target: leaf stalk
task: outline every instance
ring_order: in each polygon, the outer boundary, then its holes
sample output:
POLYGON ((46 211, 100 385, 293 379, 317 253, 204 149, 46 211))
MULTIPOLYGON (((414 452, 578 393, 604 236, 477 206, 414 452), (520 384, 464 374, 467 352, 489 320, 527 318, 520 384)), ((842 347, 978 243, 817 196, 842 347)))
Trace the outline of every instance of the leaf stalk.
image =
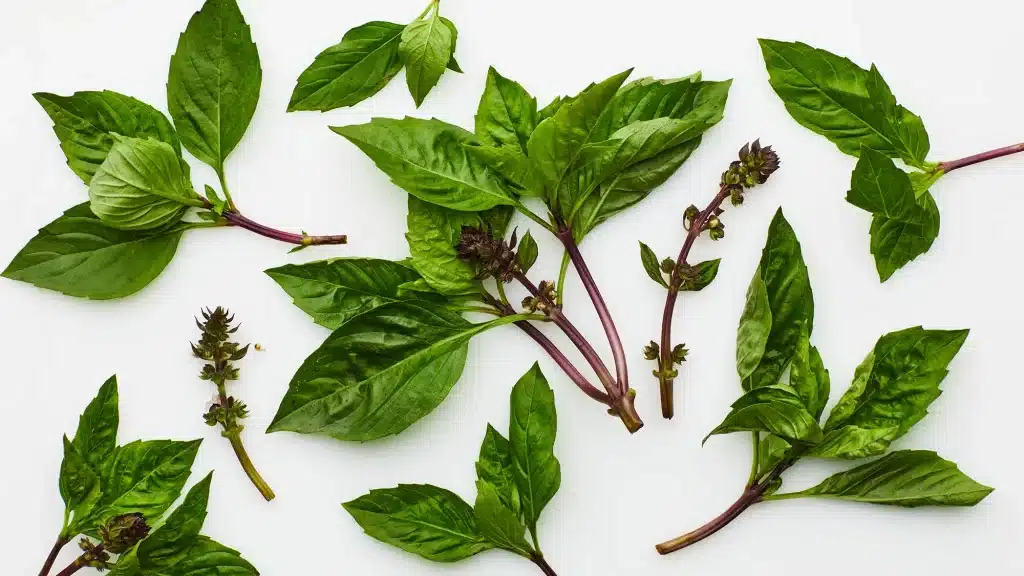
POLYGON ((946 173, 969 166, 995 159, 1019 153, 1024 151, 1024 143, 1020 143, 984 152, 956 160, 939 163, 937 170, 946 173))

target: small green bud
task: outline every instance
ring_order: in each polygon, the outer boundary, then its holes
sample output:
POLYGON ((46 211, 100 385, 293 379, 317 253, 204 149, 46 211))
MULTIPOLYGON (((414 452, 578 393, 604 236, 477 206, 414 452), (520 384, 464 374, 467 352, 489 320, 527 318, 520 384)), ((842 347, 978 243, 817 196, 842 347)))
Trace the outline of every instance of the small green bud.
POLYGON ((684 211, 684 228, 689 231, 692 226, 694 221, 700 213, 700 209, 696 205, 691 205, 684 211))
POLYGON ((674 260, 670 258, 665 258, 660 264, 660 269, 663 273, 668 274, 672 274, 676 269, 676 264, 674 260))
POLYGON ((687 356, 689 352, 685 345, 686 344, 679 344, 674 347, 672 351, 672 359, 675 364, 680 364, 686 361, 687 356))
POLYGON ((660 356, 660 346, 656 342, 652 340, 643 350, 645 359, 650 360, 657 360, 660 356))

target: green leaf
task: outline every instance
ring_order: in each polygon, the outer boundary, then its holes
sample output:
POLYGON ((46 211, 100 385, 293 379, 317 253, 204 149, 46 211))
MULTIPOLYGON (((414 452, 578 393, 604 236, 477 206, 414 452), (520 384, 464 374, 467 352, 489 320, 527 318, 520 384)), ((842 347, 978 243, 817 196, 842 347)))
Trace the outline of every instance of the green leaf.
POLYGON ((172 260, 184 229, 179 227, 151 232, 134 232, 118 230, 106 226, 93 214, 88 203, 83 203, 68 210, 59 218, 45 226, 15 257, 3 272, 4 277, 73 296, 101 300, 123 298, 139 291, 155 279, 172 260))
POLYGON ((492 173, 480 160, 467 152, 465 145, 475 142, 475 136, 459 127, 436 120, 375 118, 366 124, 331 128, 332 130, 348 139, 370 157, 382 171, 386 173, 396 185, 422 200, 455 210, 474 212, 489 209, 499 205, 513 205, 514 201, 496 174, 492 173))
POLYGON ((912 171, 908 175, 911 181, 914 192, 917 198, 921 197, 939 180, 945 175, 944 171, 938 168, 934 168, 927 172, 912 171))
POLYGON ((54 129, 71 169, 87 184, 107 157, 108 152, 115 142, 115 135, 134 138, 152 138, 169 144, 180 156, 180 143, 172 125, 161 112, 137 99, 111 91, 81 91, 67 97, 43 92, 32 95, 54 122, 54 129))
POLYGON ((680 291, 701 291, 712 283, 717 276, 721 259, 701 262, 691 267, 689 271, 690 276, 686 277, 679 288, 680 291))
POLYGON ((572 102, 573 97, 569 96, 558 96, 546 106, 538 111, 538 123, 552 117, 564 106, 572 102))
POLYGON ((262 73, 258 51, 252 40, 251 32, 235 0, 206 0, 201 10, 191 18, 185 31, 180 37, 176 52, 171 59, 168 83, 168 105, 180 138, 186 149, 201 161, 222 173, 224 161, 241 140, 255 112, 260 92, 262 73))
POLYGON ((813 297, 806 267, 804 263, 799 242, 792 228, 779 208, 773 219, 757 273, 764 284, 771 312, 771 329, 758 365, 743 381, 745 390, 777 384, 796 353, 803 333, 811 334, 813 322, 813 297))
POLYGON ((516 194, 527 196, 539 196, 542 192, 532 165, 528 157, 518 149, 509 147, 496 147, 477 145, 467 145, 465 148, 468 154, 513 187, 516 194))
POLYGON ((99 470, 101 465, 114 451, 117 445, 116 438, 119 425, 119 415, 118 408, 119 396, 116 375, 110 377, 101 387, 97 395, 86 408, 79 420, 78 428, 72 443, 75 448, 86 460, 94 470, 99 470))
POLYGON ((860 457, 883 453, 892 441, 904 435, 927 414, 927 408, 941 393, 939 386, 948 372, 947 367, 962 346, 968 334, 968 330, 924 330, 920 326, 884 335, 879 339, 872 352, 856 371, 854 382, 832 410, 825 427, 830 434, 830 443, 838 447, 823 453, 831 457, 860 457), (881 430, 886 432, 867 432, 871 430, 881 430))
POLYGON ((371 258, 339 258, 296 265, 287 265, 266 270, 267 274, 279 284, 293 299, 295 305, 311 316, 316 323, 333 330, 338 328, 351 318, 388 303, 416 299, 416 295, 402 294, 400 289, 403 285, 420 279, 420 275, 413 270, 396 262, 371 258))
POLYGON ((138 441, 119 447, 104 465, 101 481, 102 497, 88 516, 76 519, 72 525, 72 533, 90 532, 111 517, 128 513, 140 513, 149 518, 158 518, 177 500, 191 472, 191 468, 202 440, 186 442, 160 440, 146 442, 138 441))
POLYGON ((769 472, 786 457, 792 446, 789 442, 782 438, 773 434, 768 434, 760 439, 758 453, 758 467, 759 475, 763 475, 769 472))
POLYGON ((644 78, 633 81, 623 86, 608 105, 595 128, 592 141, 608 140, 619 130, 635 123, 657 119, 683 119, 694 120, 704 118, 714 123, 721 119, 732 81, 716 82, 702 82, 698 78, 688 77, 676 79, 664 79, 644 78))
POLYGON ((110 572, 111 576, 259 576, 259 572, 236 551, 204 536, 199 536, 189 549, 170 558, 159 567, 140 567, 140 562, 134 550, 119 558, 113 570, 110 572))
POLYGON ((559 489, 561 478, 560 464, 553 452, 557 428, 557 419, 553 393, 537 363, 516 383, 511 394, 510 441, 514 475, 521 499, 523 514, 528 528, 536 537, 538 520, 543 509, 551 500, 559 489))
POLYGON ((498 207, 482 213, 460 212, 425 202, 410 195, 408 201, 407 232, 406 236, 410 250, 412 266, 435 291, 447 295, 460 295, 479 292, 480 288, 475 265, 458 257, 457 247, 463 226, 477 227, 489 224, 496 235, 503 234, 511 215, 510 207, 498 207))
POLYGON ((191 206, 202 206, 182 167, 182 161, 170 145, 159 141, 125 138, 118 140, 94 176, 89 187, 90 207, 104 224, 115 229, 140 231, 168 227, 181 220, 191 206))
POLYGON ((400 485, 392 489, 379 489, 343 505, 346 510, 368 535, 380 541, 435 562, 453 562, 465 559, 495 547, 480 532, 476 524, 473 509, 455 493, 430 485, 400 485))
POLYGON ((961 472, 955 464, 939 457, 935 452, 927 451, 908 450, 891 453, 875 461, 829 477, 819 485, 796 494, 800 496, 811 496, 906 507, 933 506, 973 506, 985 498, 993 489, 976 482, 961 472))
POLYGON ((657 256, 651 248, 643 242, 639 242, 640 246, 640 254, 642 264, 646 272, 651 279, 667 289, 669 286, 661 270, 660 263, 657 256))
POLYGON ((821 458, 844 459, 857 459, 882 454, 887 450, 892 440, 899 432, 899 427, 864 428, 853 425, 845 425, 834 430, 830 430, 825 433, 822 443, 814 447, 809 455, 821 458))
POLYGON ((63 440, 64 456, 61 464, 59 480, 59 491, 64 502, 66 513, 71 520, 75 521, 87 515, 95 506, 102 494, 99 471, 90 464, 82 453, 65 436, 63 440))
POLYGON ((158 569, 173 565, 175 559, 191 548, 198 538, 206 517, 212 476, 212 472, 189 490, 182 504, 169 515, 165 521, 140 543, 136 553, 140 567, 147 569, 158 569))
POLYGON ((810 345, 808 336, 805 332, 801 338, 791 365, 790 384, 802 399, 805 406, 817 422, 820 417, 828 401, 830 393, 830 377, 828 372, 824 367, 820 354, 816 347, 810 345))
POLYGON ((441 21, 449 30, 451 34, 451 57, 446 66, 446 69, 461 74, 464 73, 454 55, 456 51, 458 38, 458 31, 456 25, 449 19, 445 17, 440 17, 441 21))
POLYGON ((439 10, 435 7, 427 18, 410 23, 402 33, 399 51, 406 67, 407 85, 417 107, 421 105, 426 96, 438 82, 452 58, 456 37, 448 23, 442 21, 439 15, 439 10))
POLYGON ((495 488, 487 482, 477 481, 478 492, 474 508, 476 523, 484 537, 494 543, 497 547, 528 558, 534 552, 533 548, 526 539, 526 529, 516 513, 506 507, 501 500, 495 488))
POLYGON ((756 388, 746 393, 732 405, 732 409, 720 425, 705 437, 704 442, 712 436, 742 431, 767 432, 793 442, 816 443, 822 441, 822 432, 814 418, 806 409, 801 399, 791 387, 780 385, 773 385, 756 388))
POLYGON ((828 138, 847 154, 857 157, 863 147, 874 149, 889 157, 902 159, 910 165, 923 166, 930 146, 927 132, 920 118, 896 103, 894 96, 876 68, 864 70, 846 58, 800 43, 791 43, 761 39, 760 43, 772 86, 796 121, 807 128, 828 138))
POLYGON ((517 254, 521 270, 525 274, 530 270, 537 260, 539 253, 539 248, 530 231, 528 230, 519 243, 517 254))
POLYGON ((481 142, 489 146, 511 148, 526 155, 528 151, 528 143, 538 123, 537 102, 521 85, 504 77, 491 67, 488 72, 486 86, 480 102, 476 116, 475 131, 481 142))
POLYGON ((772 318, 771 307, 766 286, 759 272, 753 277, 747 291, 745 307, 742 313, 737 334, 737 347, 736 356, 737 370, 741 379, 745 381, 757 368, 764 356, 766 347, 772 327, 772 318))
POLYGON ((329 436, 340 440, 367 441, 399 433, 434 409, 442 402, 461 375, 468 352, 468 341, 477 334, 509 321, 501 318, 484 324, 472 324, 443 305, 424 301, 411 301, 386 304, 351 319, 340 327, 303 363, 294 376, 268 432, 288 431, 329 436))
POLYGON ((883 154, 869 149, 864 149, 851 178, 851 188, 846 198, 849 203, 874 214, 871 229, 871 252, 874 256, 878 273, 883 282, 891 277, 893 273, 929 249, 939 233, 939 212, 931 195, 925 192, 919 197, 909 176, 883 154))
POLYGON ((557 215, 569 216, 576 199, 566 195, 565 188, 578 165, 584 147, 591 142, 592 135, 604 110, 631 71, 629 70, 614 76, 598 84, 592 84, 568 103, 560 107, 554 115, 539 124, 528 142, 528 155, 533 163, 549 207, 557 215))
POLYGON ((512 511, 518 516, 521 511, 521 502, 514 472, 510 442, 489 424, 481 446, 479 458, 476 464, 477 477, 480 481, 488 484, 494 489, 504 506, 512 511))
POLYGON ((341 42, 321 52, 310 66, 299 76, 288 106, 288 111, 311 110, 327 111, 342 107, 352 106, 376 94, 394 78, 403 67, 398 48, 405 26, 389 22, 373 21, 356 27, 346 32, 341 42))

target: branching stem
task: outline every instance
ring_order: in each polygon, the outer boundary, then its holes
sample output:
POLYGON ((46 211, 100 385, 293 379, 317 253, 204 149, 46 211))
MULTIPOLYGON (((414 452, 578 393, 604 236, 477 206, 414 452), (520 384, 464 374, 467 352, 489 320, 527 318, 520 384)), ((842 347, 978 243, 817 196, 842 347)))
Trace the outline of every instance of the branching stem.
POLYGON ((88 565, 101 555, 104 549, 104 545, 101 543, 96 546, 91 550, 83 554, 64 569, 56 575, 58 576, 69 576, 77 572, 88 565))
POLYGON ((693 245, 703 230, 704 225, 730 194, 727 186, 722 186, 719 192, 707 207, 694 217, 687 235, 676 262, 676 270, 671 276, 663 314, 661 331, 659 380, 661 396, 662 412, 664 418, 671 419, 674 415, 674 379, 670 374, 675 365, 672 356, 672 326, 674 311, 678 297, 681 280, 677 271, 686 263, 693 245))

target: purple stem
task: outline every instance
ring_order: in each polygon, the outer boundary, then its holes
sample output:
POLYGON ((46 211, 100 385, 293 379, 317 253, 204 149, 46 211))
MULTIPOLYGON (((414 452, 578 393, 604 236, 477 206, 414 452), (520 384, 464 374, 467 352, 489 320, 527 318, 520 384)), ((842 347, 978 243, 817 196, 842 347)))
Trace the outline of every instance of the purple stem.
POLYGON ((56 575, 59 576, 69 576, 77 572, 94 559, 98 558, 104 549, 104 545, 101 543, 88 552, 85 553, 56 575))
POLYGON ((48 576, 60 552, 69 541, 66 537, 61 536, 57 540, 50 552, 38 576, 48 576))
POLYGON ((543 299, 550 310, 550 316, 552 320, 574 344, 584 357, 600 379, 608 393, 612 397, 617 397, 621 395, 618 387, 610 372, 594 348, 565 315, 560 308, 545 295, 522 273, 516 273, 516 279, 536 298, 543 299))
MULTIPOLYGON (((660 350, 661 354, 659 376, 662 410, 663 417, 670 420, 674 415, 674 379, 667 374, 673 368, 671 331, 675 306, 678 298, 680 277, 674 271, 669 282, 670 287, 667 295, 663 313, 660 350)), ((709 205, 694 218, 676 262, 676 269, 685 264, 692 248, 707 221, 714 212, 730 195, 727 189, 723 186, 709 205)))
MULTIPOLYGON (((222 217, 232 225, 248 230, 262 236, 283 242, 302 246, 321 245, 335 245, 347 243, 347 235, 311 236, 286 232, 266 226, 252 220, 233 209, 224 209, 222 217)), ((203 198, 206 209, 212 209, 213 205, 207 200, 203 198)))
POLYGON ((947 173, 965 167, 984 162, 990 160, 1022 152, 1024 152, 1024 143, 1021 143, 977 154, 956 160, 939 163, 938 169, 947 173))
POLYGON ((613 355, 620 394, 625 397, 629 392, 629 384, 626 357, 621 340, 607 306, 586 263, 575 242, 572 231, 569 227, 563 224, 556 235, 563 244, 593 304, 606 333, 613 355))
POLYGON ((543 556, 539 554, 535 554, 530 557, 531 561, 533 561, 542 571, 546 576, 557 576, 556 572, 553 569, 546 561, 543 556))

